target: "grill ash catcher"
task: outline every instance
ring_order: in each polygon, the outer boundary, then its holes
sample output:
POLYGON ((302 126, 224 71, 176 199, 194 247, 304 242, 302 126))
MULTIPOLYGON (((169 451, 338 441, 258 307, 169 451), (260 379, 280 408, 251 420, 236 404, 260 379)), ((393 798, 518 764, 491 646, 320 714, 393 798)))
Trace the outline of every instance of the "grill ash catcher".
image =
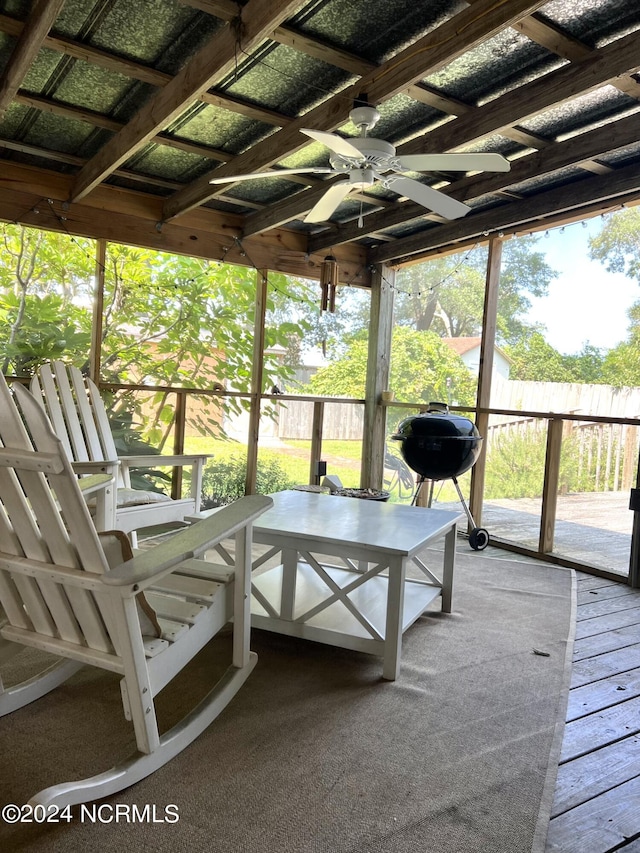
POLYGON ((439 402, 430 402, 425 413, 409 417, 401 421, 396 432, 391 438, 401 443, 401 453, 407 465, 420 476, 411 505, 415 505, 419 493, 425 481, 452 480, 470 525, 469 543, 472 550, 483 550, 489 543, 489 535, 486 529, 477 526, 463 496, 457 478, 472 468, 480 454, 483 440, 473 422, 462 416, 450 413, 447 405, 439 402))

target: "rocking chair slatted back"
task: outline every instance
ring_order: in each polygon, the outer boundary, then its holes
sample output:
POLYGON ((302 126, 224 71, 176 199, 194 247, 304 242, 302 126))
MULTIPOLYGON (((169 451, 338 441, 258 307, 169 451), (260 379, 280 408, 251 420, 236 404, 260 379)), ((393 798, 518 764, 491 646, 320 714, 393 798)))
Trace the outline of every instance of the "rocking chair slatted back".
POLYGON ((183 523, 185 517, 199 511, 202 483, 202 473, 207 456, 201 455, 183 455, 165 457, 154 454, 132 457, 118 455, 107 413, 98 386, 76 368, 57 360, 41 367, 31 382, 31 391, 47 415, 77 474, 87 474, 97 469, 113 474, 117 488, 105 491, 103 496, 106 502, 105 518, 94 517, 98 529, 118 529, 131 534, 135 544, 135 531, 144 527, 175 522, 183 523), (191 495, 172 500, 168 495, 131 488, 130 468, 159 467, 191 468, 191 495))
POLYGON ((69 458, 79 461, 110 459, 117 458, 116 450, 109 430, 107 446, 98 433, 82 375, 75 369, 68 370, 62 362, 57 361, 45 366, 34 377, 31 384, 31 391, 42 401, 55 432, 62 441, 69 458), (76 374, 80 376, 80 383, 76 374))
POLYGON ((9 576, 22 597, 35 633, 107 652, 113 650, 98 603, 90 590, 72 586, 66 588, 40 574, 37 570, 48 564, 103 574, 108 568, 85 502, 75 482, 72 470, 60 443, 33 399, 26 393, 23 397, 23 409, 34 442, 39 449, 35 451, 16 407, 7 405, 4 409, 0 439, 6 449, 22 451, 24 456, 31 455, 32 464, 20 464, 20 454, 8 452, 0 460, 3 512, 0 546, 4 552, 19 557, 23 569, 31 568, 35 576, 10 571, 9 576), (11 467, 6 467, 13 457, 19 458, 11 467), (31 469, 49 467, 49 472, 31 469))

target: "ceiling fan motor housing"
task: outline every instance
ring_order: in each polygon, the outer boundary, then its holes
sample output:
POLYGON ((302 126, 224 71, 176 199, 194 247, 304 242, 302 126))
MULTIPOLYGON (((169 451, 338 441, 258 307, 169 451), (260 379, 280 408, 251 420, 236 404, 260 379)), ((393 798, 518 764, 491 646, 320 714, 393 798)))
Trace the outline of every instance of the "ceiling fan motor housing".
POLYGON ((361 138, 351 138, 347 141, 361 153, 360 159, 346 157, 336 154, 330 155, 330 165, 338 171, 350 171, 356 164, 367 165, 381 169, 393 167, 391 162, 395 156, 396 148, 390 143, 383 140, 367 137, 361 138))
POLYGON ((363 132, 370 130, 377 124, 381 117, 380 113, 372 106, 367 104, 363 104, 353 108, 350 112, 349 117, 353 124, 363 132))

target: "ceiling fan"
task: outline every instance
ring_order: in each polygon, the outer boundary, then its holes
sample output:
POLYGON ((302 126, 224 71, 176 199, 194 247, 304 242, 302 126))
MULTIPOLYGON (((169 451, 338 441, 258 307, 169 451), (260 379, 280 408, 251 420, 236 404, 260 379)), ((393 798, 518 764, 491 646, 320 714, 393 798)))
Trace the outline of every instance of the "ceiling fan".
POLYGON ((498 153, 472 153, 424 154, 397 156, 395 147, 390 143, 367 135, 380 118, 380 113, 372 106, 359 99, 350 113, 350 119, 359 129, 360 137, 347 139, 333 133, 309 129, 301 129, 302 133, 322 143, 330 149, 330 167, 317 167, 282 169, 211 179, 211 185, 296 174, 317 174, 344 175, 346 179, 333 182, 303 221, 310 223, 320 223, 328 220, 343 200, 354 190, 363 190, 379 182, 382 186, 427 208, 447 219, 455 219, 465 215, 471 207, 403 174, 407 172, 426 171, 486 171, 505 172, 510 170, 510 162, 498 153))

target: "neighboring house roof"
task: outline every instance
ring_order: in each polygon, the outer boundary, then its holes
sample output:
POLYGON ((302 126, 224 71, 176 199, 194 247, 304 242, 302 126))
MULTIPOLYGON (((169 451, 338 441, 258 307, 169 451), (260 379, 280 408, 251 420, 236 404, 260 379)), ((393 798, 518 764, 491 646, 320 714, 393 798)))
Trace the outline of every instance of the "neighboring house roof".
MULTIPOLYGON (((480 347, 482 338, 478 337, 465 337, 443 338, 443 341, 455 352, 461 356, 475 349, 480 347)), ((513 360, 496 345, 495 352, 500 354, 506 361, 510 362, 513 360)))
POLYGON ((443 338, 444 342, 459 355, 461 355, 480 346, 481 342, 481 337, 456 337, 452 338, 443 338))

